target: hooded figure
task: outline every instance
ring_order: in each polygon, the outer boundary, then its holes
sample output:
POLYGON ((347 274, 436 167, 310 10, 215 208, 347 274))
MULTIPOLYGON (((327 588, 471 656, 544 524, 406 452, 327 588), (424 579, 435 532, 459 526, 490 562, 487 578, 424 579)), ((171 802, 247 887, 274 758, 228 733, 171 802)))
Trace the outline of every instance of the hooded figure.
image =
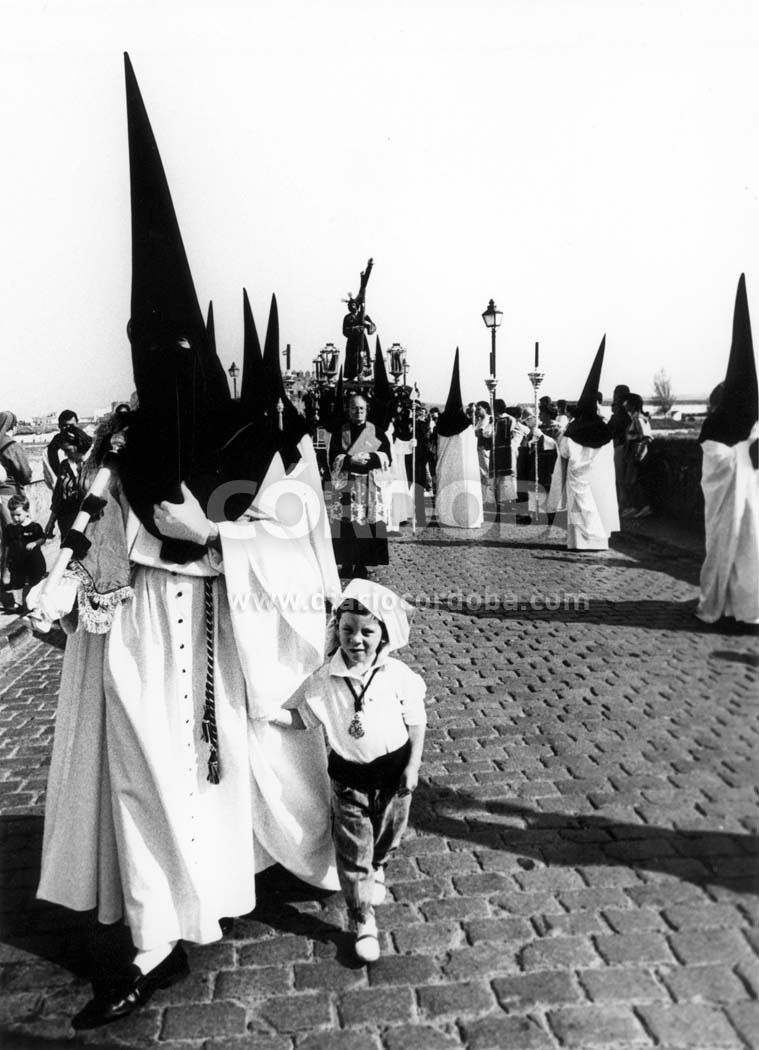
POLYGON ((747 624, 759 624, 759 459, 757 455, 759 432, 759 406, 757 390, 757 376, 744 275, 740 276, 735 302, 732 341, 726 377, 710 395, 710 408, 700 434, 703 456, 701 484, 704 496, 706 554, 700 577, 700 594, 696 616, 710 624, 725 616, 747 624))
POLYGON ((439 524, 458 528, 477 528, 483 524, 483 502, 477 448, 477 442, 472 423, 464 411, 460 387, 459 364, 459 350, 457 347, 455 356, 449 392, 445 408, 439 417, 437 426, 438 446, 436 469, 437 486, 435 501, 436 516, 439 524))
POLYGON ((206 326, 200 313, 162 167, 128 58, 126 60, 133 231, 132 354, 140 408, 131 414, 106 505, 89 528, 85 566, 76 561, 59 591, 39 594, 40 609, 53 618, 76 604, 65 622, 71 634, 65 653, 47 796, 39 896, 75 910, 95 910, 103 924, 125 917, 137 954, 73 1019, 75 1029, 94 1028, 126 1016, 189 971, 182 940, 204 944, 221 938, 220 918, 247 914, 255 905, 255 873, 277 862, 314 885, 336 888, 324 743, 317 733, 289 734, 268 721, 322 660, 325 640, 324 603, 338 599, 339 585, 313 446, 299 431, 279 381, 278 326, 274 302, 263 357, 248 306, 241 398, 233 402, 214 347, 212 314, 206 326), (107 616, 84 617, 85 579, 107 616))
POLYGON ((567 513, 567 548, 581 550, 608 550, 609 534, 620 529, 616 492, 612 439, 608 424, 598 414, 598 392, 605 349, 605 335, 594 359, 574 415, 559 442, 559 450, 547 506, 549 514, 565 508, 567 513))

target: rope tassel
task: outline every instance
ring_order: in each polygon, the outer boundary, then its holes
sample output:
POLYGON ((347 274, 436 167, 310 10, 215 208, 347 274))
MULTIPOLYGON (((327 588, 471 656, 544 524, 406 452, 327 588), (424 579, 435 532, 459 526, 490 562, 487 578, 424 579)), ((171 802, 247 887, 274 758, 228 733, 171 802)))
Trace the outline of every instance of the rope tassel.
POLYGON ((218 738, 215 707, 214 670, 214 624, 213 579, 208 577, 204 579, 204 602, 206 637, 206 662, 205 703, 201 728, 202 739, 209 744, 209 755, 207 780, 212 784, 218 784, 220 780, 220 764, 218 750, 218 738))

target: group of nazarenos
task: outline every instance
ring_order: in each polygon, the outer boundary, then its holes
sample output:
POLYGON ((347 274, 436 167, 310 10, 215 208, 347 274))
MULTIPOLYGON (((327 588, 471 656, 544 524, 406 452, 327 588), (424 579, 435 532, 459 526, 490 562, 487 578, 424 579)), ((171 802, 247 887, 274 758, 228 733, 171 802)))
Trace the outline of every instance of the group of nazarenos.
MULTIPOLYGON (((231 920, 256 908, 256 874, 277 863, 311 886, 345 893, 356 956, 369 963, 380 955, 375 907, 385 896, 385 867, 402 837, 418 778, 426 723, 424 681, 391 653, 408 643, 410 606, 367 576, 372 566, 388 564, 387 528, 415 511, 412 505, 391 506, 403 485, 387 488, 394 447, 386 401, 353 391, 347 413, 333 428, 327 459, 333 492, 331 536, 319 465, 304 421, 290 401, 281 375, 277 302, 273 297, 262 351, 247 294, 243 293, 244 359, 240 397, 232 401, 215 346, 213 312, 201 313, 158 150, 129 59, 125 55, 132 214, 132 298, 128 327, 137 399, 101 425, 85 471, 99 478, 65 539, 66 572, 54 588, 43 582, 28 598, 37 615, 59 620, 68 633, 48 787, 39 896, 80 912, 95 908, 101 924, 126 921, 136 954, 130 963, 93 981, 93 996, 73 1019, 75 1028, 93 1028, 126 1016, 189 971, 183 942, 204 944, 221 938, 231 920), (279 513, 283 485, 301 492, 307 528, 279 513)), ((756 377, 744 278, 740 278, 729 367, 702 433, 707 543, 698 616, 710 623, 725 615, 758 624, 759 534, 756 377)), ((597 412, 605 338, 598 350, 572 419, 556 442, 558 453, 543 504, 549 516, 566 511, 568 548, 603 551, 619 526, 611 429, 597 412)), ((475 428, 462 403, 457 349, 447 402, 438 420, 434 510, 437 525, 476 529, 483 523, 482 465, 475 428)), ((499 405, 491 471, 496 501, 513 499, 512 421, 499 405)), ((353 299, 346 320, 352 379, 373 323, 353 299)), ((375 392, 388 383, 379 347, 375 360, 375 392)))

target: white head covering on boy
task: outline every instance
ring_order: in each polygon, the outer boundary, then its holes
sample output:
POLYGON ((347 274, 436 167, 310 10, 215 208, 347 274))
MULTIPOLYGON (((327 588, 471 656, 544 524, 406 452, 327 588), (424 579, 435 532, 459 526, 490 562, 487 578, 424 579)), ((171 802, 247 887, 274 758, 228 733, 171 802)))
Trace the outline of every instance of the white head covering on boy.
MULTIPOLYGON (((348 600, 356 601, 384 625, 388 636, 388 644, 384 648, 385 653, 403 648, 408 642, 410 631, 409 619, 413 614, 413 606, 390 589, 372 581, 354 578, 345 588, 335 609, 348 600)), ((333 653, 338 647, 337 619, 334 612, 327 625, 327 653, 333 653)))

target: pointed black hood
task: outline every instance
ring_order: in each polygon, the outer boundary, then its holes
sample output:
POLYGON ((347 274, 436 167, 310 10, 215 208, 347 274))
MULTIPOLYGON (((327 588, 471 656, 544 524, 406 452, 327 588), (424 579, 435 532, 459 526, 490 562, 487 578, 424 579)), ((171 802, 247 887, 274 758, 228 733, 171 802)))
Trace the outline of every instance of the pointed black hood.
MULTIPOLYGON (((232 405, 226 373, 216 353, 212 309, 206 324, 201 312, 162 162, 129 57, 125 54, 125 66, 131 197, 132 253, 131 317, 129 327, 138 408, 131 416, 126 444, 120 458, 120 473, 128 501, 147 530, 160 537, 153 520, 153 505, 163 500, 181 501, 180 483, 184 480, 210 518, 217 520, 232 516, 226 504, 213 496, 241 485, 249 490, 256 477, 256 458, 235 438, 241 426, 236 409, 232 405)), ((204 552, 195 545, 165 540, 162 553, 168 560, 187 561, 204 552)), ((236 511, 253 497, 250 491, 235 503, 236 511)))
POLYGON ((757 388, 757 376, 748 306, 745 275, 741 274, 737 290, 734 311, 732 340, 726 376, 723 382, 718 404, 709 414, 703 424, 699 441, 712 440, 731 446, 747 439, 753 426, 759 418, 759 400, 757 388))
POLYGON ((577 404, 575 415, 565 430, 565 436, 585 447, 600 448, 612 439, 612 435, 605 420, 598 413, 598 394, 605 350, 605 334, 598 349, 577 404))
POLYGON ((457 346, 454 362, 449 392, 445 407, 438 420, 437 433, 441 436, 450 437, 460 434, 473 424, 464 411, 460 385, 459 362, 459 350, 457 346))
POLYGON ((342 365, 339 370, 337 382, 334 390, 327 389, 323 392, 320 404, 321 418, 321 425, 331 434, 342 427, 347 418, 344 405, 344 381, 342 365))
POLYGON ((371 404, 367 417, 375 426, 379 430, 385 433, 393 416, 394 408, 393 390, 389 382, 379 337, 377 335, 375 350, 373 375, 374 383, 371 404))
POLYGON ((273 411, 275 444, 282 457, 286 472, 290 471, 302 457, 297 444, 309 431, 307 422, 290 400, 285 387, 281 369, 281 360, 278 313, 276 297, 272 295, 271 305, 264 348, 263 360, 270 398, 270 410, 273 411))

